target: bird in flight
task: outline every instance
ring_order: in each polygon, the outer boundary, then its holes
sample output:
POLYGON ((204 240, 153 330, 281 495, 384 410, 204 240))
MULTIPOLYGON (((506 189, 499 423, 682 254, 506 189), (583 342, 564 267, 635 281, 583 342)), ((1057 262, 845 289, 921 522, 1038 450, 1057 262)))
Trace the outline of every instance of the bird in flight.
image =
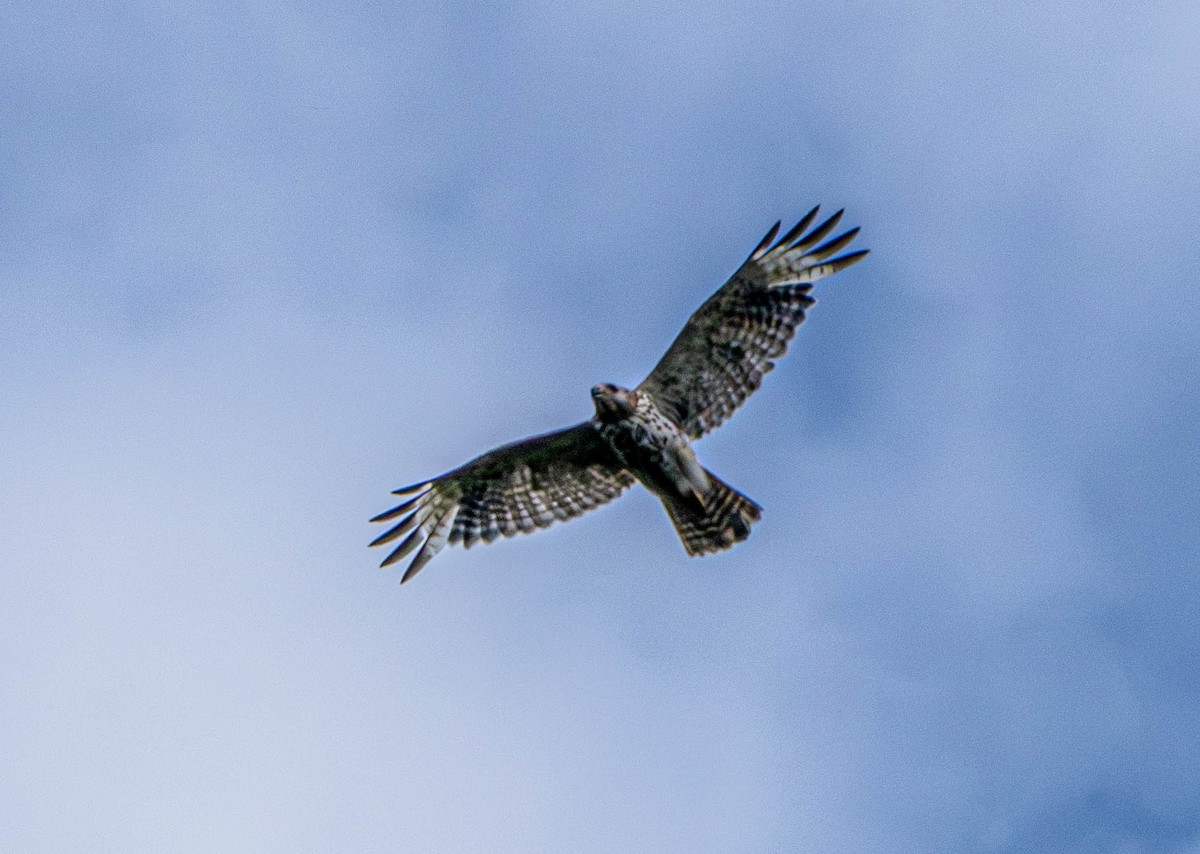
POLYGON ((603 382, 590 390, 596 415, 581 424, 500 447, 440 476, 393 491, 406 500, 370 521, 395 523, 369 545, 382 546, 404 538, 380 564, 386 567, 416 552, 401 581, 408 582, 447 544, 472 545, 535 530, 582 514, 612 500, 637 481, 661 500, 689 555, 701 555, 726 549, 748 537, 752 525, 761 518, 761 507, 702 467, 689 443, 720 425, 758 388, 816 301, 810 296, 813 283, 863 260, 868 249, 840 254, 860 231, 856 227, 828 240, 842 218, 841 210, 810 230, 820 208, 815 207, 781 238, 777 221, 732 277, 694 313, 663 357, 637 389, 630 390, 603 382))

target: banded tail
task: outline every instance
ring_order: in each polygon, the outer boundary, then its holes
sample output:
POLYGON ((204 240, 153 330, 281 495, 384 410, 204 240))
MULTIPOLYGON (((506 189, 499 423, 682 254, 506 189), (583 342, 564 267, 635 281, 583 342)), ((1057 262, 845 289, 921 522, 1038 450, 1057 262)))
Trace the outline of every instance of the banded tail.
POLYGON ((761 508, 753 501, 730 487, 710 472, 706 472, 712 484, 702 510, 681 500, 664 499, 663 503, 689 555, 696 556, 724 550, 748 538, 751 525, 761 518, 761 508))

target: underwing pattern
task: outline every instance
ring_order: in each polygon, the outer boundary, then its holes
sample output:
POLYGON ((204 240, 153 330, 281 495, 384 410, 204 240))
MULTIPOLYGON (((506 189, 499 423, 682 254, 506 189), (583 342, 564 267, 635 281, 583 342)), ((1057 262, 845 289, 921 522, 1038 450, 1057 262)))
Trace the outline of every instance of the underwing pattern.
POLYGON ((654 397, 692 439, 699 438, 725 421, 760 385, 764 376, 774 368, 774 361, 784 355, 788 345, 815 300, 810 294, 814 282, 855 264, 868 254, 867 249, 829 259, 852 241, 859 231, 857 227, 821 244, 821 240, 836 228, 843 212, 839 211, 810 232, 800 236, 816 217, 819 208, 814 208, 788 234, 772 245, 780 225, 774 227, 729 281, 696 311, 656 367, 638 388, 654 397))
POLYGON ((407 581, 446 545, 460 543, 466 547, 533 531, 582 514, 612 500, 634 483, 635 477, 618 463, 600 437, 598 427, 587 422, 571 428, 518 442, 497 449, 435 479, 394 490, 396 496, 411 496, 399 505, 371 519, 375 522, 396 522, 370 545, 385 545, 406 536, 382 563, 386 567, 418 551, 402 580, 407 581))
POLYGON ((408 581, 448 544, 472 545, 533 531, 582 514, 612 500, 637 481, 660 498, 690 556, 726 549, 749 536, 751 526, 761 518, 761 507, 700 466, 689 443, 720 425, 754 392, 785 350, 815 301, 811 295, 813 283, 863 260, 867 249, 840 254, 858 234, 858 227, 829 239, 842 217, 841 210, 810 230, 819 210, 815 207, 781 238, 777 222, 730 279, 694 313, 658 364, 634 391, 603 383, 591 389, 596 415, 579 425, 500 447, 440 476, 394 491, 405 500, 371 520, 392 524, 371 546, 396 544, 381 565, 387 566, 416 553, 401 581, 408 581))

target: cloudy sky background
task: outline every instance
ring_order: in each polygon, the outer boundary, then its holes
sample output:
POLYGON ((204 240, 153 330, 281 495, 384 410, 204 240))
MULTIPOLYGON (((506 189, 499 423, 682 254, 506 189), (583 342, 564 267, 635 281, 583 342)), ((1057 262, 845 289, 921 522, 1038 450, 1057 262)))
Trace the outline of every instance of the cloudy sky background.
POLYGON ((1200 377, 1200 15, 1194 3, 1005 3, 680 4, 40 3, 0 11, 0 317, 0 850, 151 850, 1200 852, 1200 377), (640 491, 578 522, 484 549, 448 550, 404 589, 365 547, 390 489, 449 468, 493 445, 586 418, 593 382, 637 383, 688 317, 777 218, 794 219, 816 202, 846 208, 872 258, 818 287, 821 304, 761 393, 698 450, 707 464, 767 509, 751 540, 723 556, 688 561, 658 504, 640 491))

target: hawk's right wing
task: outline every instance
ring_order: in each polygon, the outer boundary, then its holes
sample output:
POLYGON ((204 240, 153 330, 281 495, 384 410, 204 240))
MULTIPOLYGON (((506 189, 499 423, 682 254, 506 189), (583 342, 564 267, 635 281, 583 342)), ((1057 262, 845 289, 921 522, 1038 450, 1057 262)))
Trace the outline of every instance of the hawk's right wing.
POLYGON ((842 216, 841 210, 806 234, 818 211, 816 207, 784 236, 773 244, 781 226, 777 222, 733 276, 694 313, 662 359, 637 389, 650 394, 660 410, 669 415, 694 440, 724 422, 759 386, 764 375, 774 367, 773 360, 782 356, 808 308, 816 302, 810 295, 813 282, 858 263, 868 253, 867 249, 834 256, 851 242, 859 231, 857 227, 826 241, 842 216))
POLYGON ((421 547, 401 580, 408 581, 449 542, 469 547, 481 539, 488 544, 501 535, 507 537, 549 526, 553 521, 574 518, 615 498, 636 480, 615 458, 591 421, 573 427, 503 446, 434 479, 393 491, 395 495, 414 495, 396 507, 373 518, 371 522, 400 521, 370 544, 382 545, 408 535, 380 565, 389 566, 421 547))

